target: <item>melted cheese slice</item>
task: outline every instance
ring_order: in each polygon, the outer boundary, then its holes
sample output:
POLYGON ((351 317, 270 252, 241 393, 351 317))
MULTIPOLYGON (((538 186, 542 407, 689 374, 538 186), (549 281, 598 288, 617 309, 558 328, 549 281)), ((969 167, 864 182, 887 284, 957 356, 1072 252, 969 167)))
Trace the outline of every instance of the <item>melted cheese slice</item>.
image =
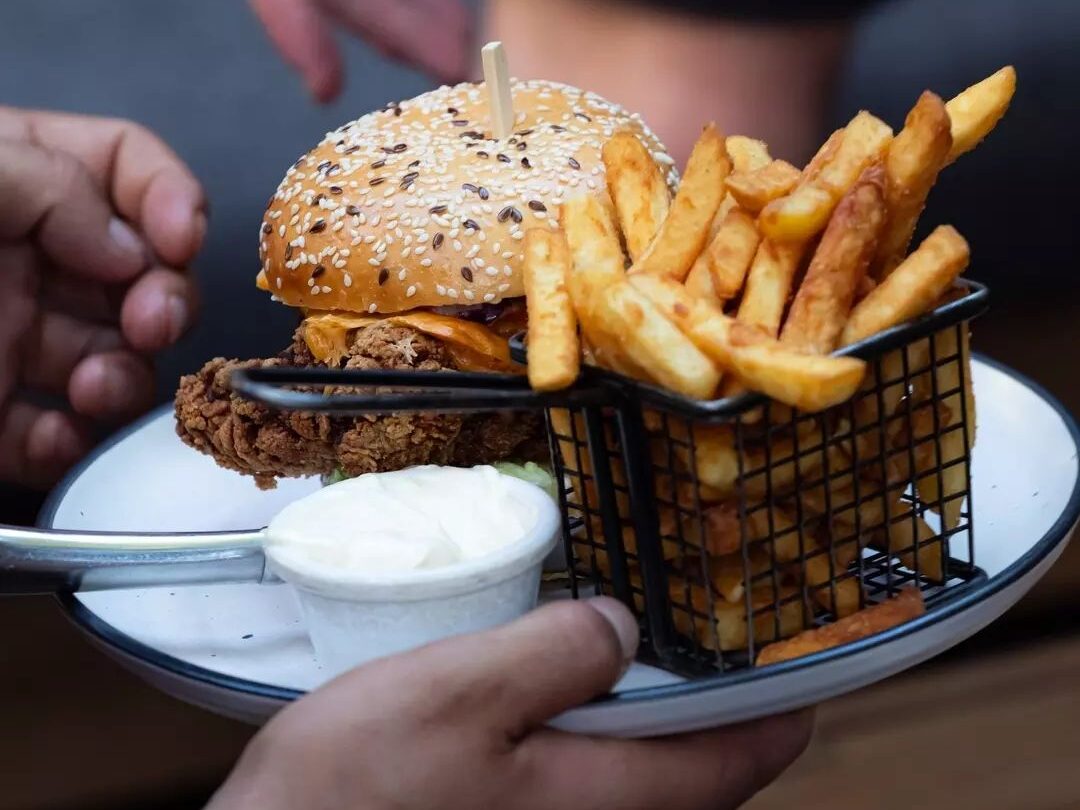
POLYGON ((507 342, 485 326, 458 318, 418 310, 406 313, 387 315, 363 315, 348 313, 312 313, 305 318, 301 327, 304 339, 315 360, 330 364, 336 364, 347 355, 349 331, 380 322, 409 327, 442 341, 449 352, 457 370, 522 373, 523 368, 511 361, 507 342))

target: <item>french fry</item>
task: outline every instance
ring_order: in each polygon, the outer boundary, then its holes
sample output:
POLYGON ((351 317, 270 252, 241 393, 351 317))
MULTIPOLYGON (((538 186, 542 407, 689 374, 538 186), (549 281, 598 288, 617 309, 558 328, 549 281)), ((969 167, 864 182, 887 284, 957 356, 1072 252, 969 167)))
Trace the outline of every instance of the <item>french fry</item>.
POLYGON ((853 309, 841 339, 842 345, 849 345, 910 319, 928 310, 942 295, 967 265, 969 258, 969 248, 962 236, 953 227, 945 225, 937 228, 880 284, 853 309))
POLYGON ((826 164, 833 159, 844 137, 844 127, 834 131, 819 149, 803 169, 801 178, 804 183, 815 179, 826 164))
POLYGON ((619 132, 610 138, 602 147, 602 159, 605 167, 607 184, 631 260, 636 261, 644 252, 656 234, 668 213, 670 202, 670 193, 659 167, 646 147, 635 135, 629 132, 619 132))
POLYGON ((677 605, 686 604, 688 589, 690 606, 698 615, 693 617, 685 610, 673 610, 677 630, 686 635, 694 635, 701 646, 711 650, 730 651, 746 649, 749 643, 748 628, 752 623, 755 645, 797 634, 804 626, 804 606, 795 587, 781 586, 777 595, 770 583, 763 583, 753 588, 750 595, 752 622, 748 621, 745 596, 738 604, 729 603, 717 594, 713 596, 711 622, 709 615, 709 596, 704 587, 672 577, 669 587, 671 601, 677 605))
POLYGON ((807 411, 817 411, 848 399, 862 382, 866 367, 864 362, 853 358, 803 355, 792 352, 760 330, 739 323, 706 302, 695 299, 674 281, 652 276, 632 276, 629 282, 646 296, 704 352, 726 370, 730 370, 746 385, 779 401, 807 411))
MULTIPOLYGON (((857 552, 856 544, 850 543, 845 548, 834 550, 832 564, 828 554, 820 550, 806 557, 801 572, 815 602, 839 618, 852 615, 860 609, 861 589, 858 580, 851 576, 841 576, 857 552)), ((819 542, 818 549, 825 549, 819 542)))
POLYGON ((703 132, 694 147, 669 213, 656 235, 642 255, 634 263, 629 272, 663 275, 682 281, 686 278, 695 259, 704 249, 712 221, 725 194, 724 181, 731 168, 731 162, 727 155, 723 139, 714 126, 710 125, 703 132))
POLYGON ((904 379, 905 353, 909 372, 918 372, 929 365, 929 339, 922 339, 903 349, 893 350, 880 358, 877 374, 868 374, 864 385, 869 391, 858 397, 854 403, 855 429, 857 453, 849 451, 853 458, 859 458, 864 465, 870 460, 876 458, 880 450, 880 432, 865 429, 881 420, 887 423, 895 412, 902 398, 907 392, 904 379), (879 383, 882 387, 880 394, 871 393, 879 383))
POLYGON ((584 321, 584 313, 588 311, 602 292, 625 277, 624 260, 611 212, 595 196, 587 195, 566 200, 560 207, 560 221, 565 232, 572 266, 568 285, 573 305, 579 321, 584 321))
MULTIPOLYGON (((936 459, 932 456, 918 465, 919 475, 916 485, 920 500, 940 513, 945 527, 951 530, 959 525, 964 500, 956 496, 967 488, 967 472, 964 464, 960 462, 967 450, 974 446, 976 423, 975 398, 971 379, 969 337, 967 330, 961 327, 959 342, 956 328, 949 328, 934 336, 936 357, 943 359, 953 357, 957 359, 937 363, 933 371, 939 396, 956 391, 942 401, 949 418, 939 421, 942 432, 938 441, 941 457, 938 463, 942 465, 940 486, 937 474, 930 472, 936 459), (954 429, 962 420, 966 409, 966 431, 954 429), (964 363, 962 376, 960 362, 964 363)), ((932 383, 927 377, 919 380, 920 393, 926 396, 932 395, 932 383)))
POLYGON ((723 306, 726 299, 721 298, 716 288, 707 257, 708 247, 704 252, 696 259, 685 281, 684 285, 689 293, 696 298, 711 302, 719 307, 723 306))
POLYGON ((786 161, 777 159, 758 169, 749 171, 734 171, 727 177, 726 184, 728 192, 741 207, 748 211, 757 214, 768 203, 789 193, 800 180, 801 171, 786 161))
POLYGON ((871 636, 911 620, 926 612, 920 591, 915 588, 905 588, 892 599, 863 609, 854 614, 830 624, 804 631, 789 639, 771 644, 760 651, 756 663, 758 667, 789 660, 825 650, 871 636))
POLYGON ((570 386, 579 374, 581 357, 576 318, 567 287, 570 265, 569 253, 564 234, 547 228, 536 228, 527 230, 524 242, 524 284, 529 313, 528 330, 528 377, 533 388, 539 390, 556 390, 570 386))
POLYGON ((811 238, 825 227, 834 208, 855 182, 867 166, 881 159, 892 137, 892 130, 883 122, 864 111, 855 116, 845 128, 839 143, 831 157, 823 158, 815 174, 805 178, 787 195, 771 202, 760 212, 759 227, 765 238, 779 242, 801 242, 811 238))
MULTIPOLYGON (((741 553, 735 553, 711 558, 708 563, 709 580, 715 592, 726 601, 733 604, 739 604, 744 597, 747 580, 747 567, 741 553)), ((763 553, 756 549, 748 552, 749 573, 750 579, 771 569, 771 560, 763 553)))
POLYGON ((754 219, 741 208, 733 207, 727 214, 706 248, 695 262, 686 284, 688 290, 697 297, 724 302, 737 296, 741 290, 747 274, 761 240, 754 219), (703 281, 691 284, 694 277, 704 274, 708 279, 708 288, 703 281), (707 289, 708 294, 702 294, 707 289))
POLYGON ((780 341, 796 350, 810 354, 827 354, 836 349, 851 309, 858 283, 865 275, 886 220, 884 171, 879 165, 868 168, 835 209, 791 306, 789 314, 780 335, 780 341))
MULTIPOLYGON (((694 448, 693 467, 699 481, 714 492, 726 497, 731 494, 738 472, 738 462, 731 425, 689 425, 684 419, 671 419, 667 421, 668 440, 672 441, 675 454, 686 469, 691 469, 691 440, 694 448)), ((650 281, 667 281, 654 278, 650 281)), ((663 310, 658 303, 658 309, 663 310)))
POLYGON ((903 260, 930 190, 944 165, 951 146, 950 119, 944 103, 936 94, 925 91, 907 116, 904 127, 890 143, 884 163, 887 180, 885 188, 888 213, 888 224, 881 239, 872 267, 872 274, 877 278, 884 278, 903 260))
POLYGON ((591 325, 600 333, 619 336, 619 344, 651 378, 670 390, 700 399, 710 399, 718 386, 720 374, 715 364, 704 354, 642 294, 631 284, 621 281, 603 290, 582 321, 587 334, 591 325))
POLYGON ((601 332, 599 321, 594 318, 585 318, 605 290, 622 281, 625 276, 624 261, 611 210, 595 197, 588 195, 565 200, 560 209, 560 221, 566 237, 571 261, 571 271, 568 277, 568 288, 572 304, 585 341, 600 364, 626 373, 633 378, 649 380, 638 364, 624 354, 620 346, 618 335, 601 332))
POLYGON ((726 138, 725 145, 735 171, 746 172, 754 171, 768 165, 772 159, 769 153, 767 145, 762 141, 744 136, 733 135, 726 138))
POLYGON ((932 581, 939 582, 943 580, 944 572, 945 541, 933 531, 922 517, 918 515, 913 506, 902 501, 899 492, 894 492, 891 497, 889 512, 890 521, 885 531, 885 551, 898 555, 902 564, 913 571, 917 570, 932 581))
POLYGON ((1016 70, 1011 66, 1006 66, 980 82, 969 87, 947 102, 946 106, 951 122, 951 135, 952 143, 946 163, 952 163, 956 158, 972 149, 987 136, 1008 109, 1016 87, 1016 70))
POLYGON ((746 284, 736 317, 741 323, 759 326, 774 337, 778 334, 793 282, 806 249, 805 243, 779 243, 763 238, 759 245, 746 278, 746 284))

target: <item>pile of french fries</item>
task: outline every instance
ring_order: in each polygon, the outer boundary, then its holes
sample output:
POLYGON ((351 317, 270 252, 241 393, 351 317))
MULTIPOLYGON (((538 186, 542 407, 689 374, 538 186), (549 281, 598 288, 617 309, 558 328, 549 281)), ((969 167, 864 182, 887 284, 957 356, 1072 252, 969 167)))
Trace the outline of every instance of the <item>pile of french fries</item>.
MULTIPOLYGON (((693 540, 709 554, 713 582, 691 588, 695 611, 710 602, 717 627, 698 634, 701 644, 723 650, 747 647, 746 605, 785 605, 753 621, 755 644, 797 634, 805 625, 802 605, 784 596, 799 585, 819 585, 820 607, 841 618, 853 616, 864 602, 857 579, 835 579, 860 552, 860 542, 906 551, 900 561, 931 579, 942 577, 942 544, 921 517, 890 524, 881 511, 902 514, 906 505, 869 499, 830 518, 836 524, 887 526, 876 536, 809 558, 794 532, 771 540, 798 513, 822 514, 831 505, 852 504, 859 487, 914 482, 920 502, 937 508, 943 531, 958 525, 966 470, 954 462, 974 443, 975 405, 968 372, 958 362, 931 365, 931 358, 958 354, 967 331, 951 329, 917 343, 882 358, 881 379, 901 379, 908 369, 928 369, 911 385, 893 384, 876 396, 855 396, 868 381, 867 362, 833 352, 924 314, 958 294, 953 283, 969 262, 969 245, 952 226, 940 225, 909 253, 915 227, 938 173, 985 138, 1004 114, 1015 91, 1016 71, 1007 66, 946 102, 930 91, 922 93, 898 132, 865 110, 831 135, 802 170, 770 155, 765 143, 744 136, 725 137, 711 124, 703 128, 673 197, 648 149, 631 133, 616 133, 602 148, 609 197, 581 196, 561 205, 559 229, 531 229, 525 236, 525 279, 529 313, 528 372, 533 388, 548 391, 571 386, 585 363, 597 365, 700 401, 756 390, 773 400, 773 408, 817 413, 854 398, 852 423, 835 426, 849 441, 829 444, 809 419, 796 438, 772 438, 767 446, 736 447, 732 425, 677 424, 647 413, 649 428, 693 435, 694 453, 682 452, 681 463, 694 469, 704 507, 693 540), (764 496, 766 487, 776 503, 746 522, 772 548, 750 554, 750 569, 802 562, 794 583, 747 593, 739 522, 715 517, 731 511, 733 497, 764 496), (784 488, 826 462, 832 470, 852 470, 852 458, 888 454, 885 443, 916 448, 889 461, 881 482, 857 481, 853 472, 799 493, 799 505, 784 501, 784 488), (808 461, 784 443, 811 446, 816 442, 828 449, 808 461), (762 469, 772 460, 768 476, 740 477, 739 471, 762 469), (908 420, 889 420, 901 406, 911 411, 908 420), (884 435, 860 426, 890 424, 884 435), (935 443, 917 440, 939 433, 935 443)), ((552 421, 568 435, 571 415, 560 411, 552 421)), ((676 509, 661 510, 663 523, 681 520, 676 509)), ((873 615, 909 617, 910 611, 892 610, 873 615)), ((742 415, 744 424, 761 418, 760 412, 742 415)))

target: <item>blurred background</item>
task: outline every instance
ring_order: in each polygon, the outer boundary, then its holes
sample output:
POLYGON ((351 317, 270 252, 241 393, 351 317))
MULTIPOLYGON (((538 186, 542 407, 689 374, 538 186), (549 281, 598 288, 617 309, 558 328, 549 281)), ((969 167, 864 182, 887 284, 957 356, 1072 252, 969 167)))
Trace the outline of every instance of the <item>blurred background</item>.
MULTIPOLYGON (((159 367, 160 399, 169 399, 178 376, 213 356, 264 357, 284 347, 295 317, 255 290, 256 233, 266 199, 287 166, 331 128, 394 99, 411 97, 430 86, 428 78, 389 63, 353 39, 341 39, 347 65, 345 92, 332 105, 317 106, 275 52, 246 3, 211 0, 148 3, 137 0, 42 0, 0 5, 0 103, 133 118, 159 133, 193 168, 211 200, 211 225, 205 249, 196 266, 205 301, 201 324, 159 367)), ((864 106, 897 127, 921 90, 931 88, 946 98, 1006 63, 1017 65, 1018 93, 1004 124, 978 150, 944 173, 922 222, 955 224, 973 245, 972 276, 993 286, 993 309, 975 327, 975 347, 1035 378, 1077 412, 1080 404, 1073 349, 1080 334, 1080 284, 1076 272, 1080 57, 1080 4, 1063 0, 897 0, 875 4, 858 18, 838 55, 821 117, 812 123, 818 140, 864 106)), ((1080 756, 1080 636, 1080 546, 1074 546, 1033 594, 1000 622, 957 650, 911 673, 822 707, 816 743, 790 773, 752 802, 753 808, 980 807, 1062 808, 1080 803, 1080 782, 1073 765, 1080 756)), ((87 644, 48 598, 0 602, 0 694, 5 694, 0 749, 0 808, 196 808, 223 777, 253 730, 158 695, 87 644)), ((693 120, 656 123, 661 137, 676 145, 710 116, 730 130, 724 111, 701 107, 693 120)), ((5 489, 0 506, 7 522, 33 521, 40 495, 5 489)), ((645 74, 663 54, 633 53, 631 70, 645 74)), ((742 103, 766 119, 770 97, 762 93, 742 103)), ((594 54, 597 76, 612 72, 611 55, 601 48, 594 54)), ((686 76, 683 93, 726 78, 686 76)), ((575 61, 589 87, 587 53, 575 61)), ((540 41, 557 63, 556 40, 540 41)), ((580 1, 595 16, 602 4, 580 1)), ((627 13, 656 14, 644 5, 627 13)))

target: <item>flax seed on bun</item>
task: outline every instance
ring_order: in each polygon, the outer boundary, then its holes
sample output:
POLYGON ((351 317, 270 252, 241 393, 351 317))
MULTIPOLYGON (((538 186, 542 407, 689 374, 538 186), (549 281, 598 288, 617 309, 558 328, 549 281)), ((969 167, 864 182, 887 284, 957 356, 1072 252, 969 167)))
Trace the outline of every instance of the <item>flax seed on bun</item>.
POLYGON ((514 81, 515 132, 504 141, 492 137, 485 86, 469 83, 438 89, 362 117, 335 130, 290 168, 267 207, 261 228, 259 285, 285 304, 311 310, 377 314, 498 302, 524 295, 520 262, 525 228, 555 224, 559 201, 581 193, 604 193, 604 177, 600 151, 604 141, 619 129, 635 132, 674 179, 674 168, 662 145, 638 117, 592 93, 545 81, 514 81))

